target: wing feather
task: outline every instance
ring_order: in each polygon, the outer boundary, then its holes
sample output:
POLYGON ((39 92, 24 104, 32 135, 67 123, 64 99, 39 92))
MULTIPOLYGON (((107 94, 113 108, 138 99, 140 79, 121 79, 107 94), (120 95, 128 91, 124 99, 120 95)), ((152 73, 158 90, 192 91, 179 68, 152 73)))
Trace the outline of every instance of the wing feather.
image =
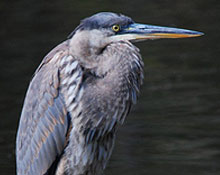
MULTIPOLYGON (((68 131, 69 123, 68 114, 65 99, 60 89, 60 75, 59 73, 60 69, 59 64, 62 59, 67 56, 67 42, 65 42, 54 49, 46 56, 37 70, 30 84, 25 100, 20 120, 16 143, 16 150, 17 172, 18 175, 41 175, 45 174, 56 159, 62 152, 66 143, 66 136, 68 131)), ((75 68, 77 68, 75 64, 75 68)))

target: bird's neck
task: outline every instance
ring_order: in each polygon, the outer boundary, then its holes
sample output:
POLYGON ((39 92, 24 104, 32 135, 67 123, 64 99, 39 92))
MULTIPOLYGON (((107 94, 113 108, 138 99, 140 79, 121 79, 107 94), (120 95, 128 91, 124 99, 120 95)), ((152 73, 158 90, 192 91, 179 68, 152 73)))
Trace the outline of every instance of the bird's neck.
POLYGON ((71 38, 69 43, 70 49, 70 54, 74 56, 75 58, 79 60, 79 61, 84 67, 88 68, 92 68, 96 67, 99 61, 99 57, 103 49, 106 45, 105 40, 99 40, 101 34, 98 30, 93 32, 91 36, 91 31, 84 30, 86 31, 79 31, 71 38))

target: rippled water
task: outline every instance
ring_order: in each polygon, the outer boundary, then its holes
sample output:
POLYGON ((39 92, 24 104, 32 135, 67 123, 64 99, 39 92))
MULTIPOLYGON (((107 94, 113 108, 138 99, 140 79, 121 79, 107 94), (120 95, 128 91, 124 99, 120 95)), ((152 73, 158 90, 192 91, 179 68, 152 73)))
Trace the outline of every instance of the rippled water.
POLYGON ((106 170, 106 175, 114 174, 127 175, 170 175, 174 174, 183 175, 220 175, 220 99, 220 55, 219 50, 220 2, 212 0, 208 1, 197 0, 191 1, 146 1, 142 0, 130 1, 121 0, 115 1, 93 1, 85 0, 77 3, 71 0, 63 1, 34 1, 30 0, 10 1, 0 1, 0 17, 1 21, 0 34, 1 39, 0 56, 0 108, 1 112, 0 133, 0 171, 2 175, 15 174, 15 160, 14 155, 15 135, 25 93, 31 76, 45 54, 56 45, 65 39, 79 22, 83 18, 100 11, 108 11, 119 12, 131 16, 135 21, 144 23, 164 25, 191 29, 203 31, 206 35, 199 38, 168 40, 149 41, 137 44, 141 51, 145 64, 145 81, 139 101, 124 125, 119 131, 113 155, 106 170))

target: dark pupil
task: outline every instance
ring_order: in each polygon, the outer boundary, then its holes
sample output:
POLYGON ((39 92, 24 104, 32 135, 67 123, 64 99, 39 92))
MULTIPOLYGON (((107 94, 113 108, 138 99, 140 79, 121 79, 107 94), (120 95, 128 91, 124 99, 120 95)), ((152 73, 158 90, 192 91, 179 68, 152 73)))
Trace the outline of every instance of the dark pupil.
POLYGON ((118 30, 118 26, 115 26, 114 29, 117 30, 118 30))

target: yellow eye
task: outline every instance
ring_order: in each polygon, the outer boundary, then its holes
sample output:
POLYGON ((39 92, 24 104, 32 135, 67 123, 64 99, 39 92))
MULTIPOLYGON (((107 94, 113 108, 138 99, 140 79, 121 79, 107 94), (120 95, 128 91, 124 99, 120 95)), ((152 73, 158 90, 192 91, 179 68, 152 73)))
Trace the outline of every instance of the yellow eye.
POLYGON ((120 26, 116 24, 117 25, 113 25, 112 28, 112 29, 114 32, 118 32, 120 30, 120 26))

